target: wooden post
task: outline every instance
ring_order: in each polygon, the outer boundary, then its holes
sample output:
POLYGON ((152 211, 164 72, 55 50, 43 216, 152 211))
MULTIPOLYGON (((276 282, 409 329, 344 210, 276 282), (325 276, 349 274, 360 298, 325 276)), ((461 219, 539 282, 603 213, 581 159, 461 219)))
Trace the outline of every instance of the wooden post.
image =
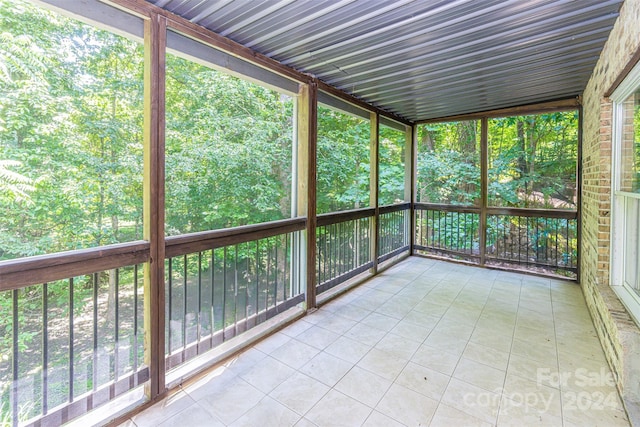
POLYGON ((486 116, 481 119, 481 178, 481 207, 480 214, 479 235, 480 265, 485 265, 486 251, 486 233, 487 227, 488 185, 488 120, 486 116))
POLYGON ((300 262, 304 262, 305 274, 300 275, 306 279, 306 310, 316 307, 316 212, 317 198, 316 191, 317 111, 317 83, 313 82, 309 84, 301 84, 297 102, 297 136, 298 146, 297 150, 298 192, 298 215, 307 217, 306 230, 301 246, 306 253, 306 257, 300 257, 300 262))
POLYGON ((376 274, 378 269, 379 235, 379 186, 378 180, 379 158, 379 116, 377 112, 371 112, 370 115, 370 206, 375 209, 375 213, 371 222, 370 235, 371 243, 370 247, 371 251, 371 258, 373 262, 372 273, 376 274))
POLYGON ((414 255, 414 251, 415 235, 416 231, 415 226, 415 214, 414 210, 415 196, 416 158, 417 154, 415 141, 417 132, 416 124, 407 128, 405 132, 405 169, 404 192, 404 201, 410 201, 409 214, 409 224, 405 228, 409 234, 409 251, 410 255, 414 255))
POLYGON ((164 124, 166 17, 151 13, 150 20, 145 20, 144 33, 144 139, 143 214, 144 239, 150 241, 150 261, 144 265, 144 296, 145 362, 149 368, 150 378, 145 387, 146 396, 152 400, 163 394, 166 390, 164 357, 165 351, 165 305, 164 282, 164 256, 165 252, 164 229, 164 171, 164 124))

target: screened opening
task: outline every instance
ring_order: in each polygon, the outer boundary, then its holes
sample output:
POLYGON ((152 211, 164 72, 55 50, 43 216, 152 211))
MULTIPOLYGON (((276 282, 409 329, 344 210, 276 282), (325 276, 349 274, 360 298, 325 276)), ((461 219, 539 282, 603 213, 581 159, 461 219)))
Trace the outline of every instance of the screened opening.
POLYGON ((379 158, 378 171, 378 204, 382 206, 401 203, 405 200, 405 180, 406 132, 381 124, 379 128, 379 141, 378 154, 379 158))
POLYGON ((417 154, 416 201, 421 202, 460 205, 478 205, 480 201, 480 120, 471 120, 469 121, 447 122, 422 125, 418 127, 417 154))
POLYGON ((370 123, 367 119, 320 104, 318 108, 317 166, 317 214, 369 207, 370 183, 370 123))
POLYGON ((142 171, 143 49, 139 43, 21 1, 2 1, 0 9, 0 186, 0 260, 17 258, 142 239, 142 171))
POLYGON ((577 193, 576 184, 578 141, 578 111, 570 111, 521 116, 515 116, 489 119, 488 128, 488 206, 534 208, 575 209, 577 205, 577 193))
POLYGON ((214 69, 198 62, 168 53, 166 63, 166 235, 174 235, 267 222, 291 217, 293 124, 294 99, 290 96, 214 69))

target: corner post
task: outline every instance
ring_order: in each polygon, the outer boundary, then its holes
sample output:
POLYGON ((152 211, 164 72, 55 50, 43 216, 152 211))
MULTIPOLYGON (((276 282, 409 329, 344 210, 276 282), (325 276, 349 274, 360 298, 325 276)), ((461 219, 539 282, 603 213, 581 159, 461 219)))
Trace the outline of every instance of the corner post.
POLYGON ((371 243, 370 247, 373 266, 371 270, 372 274, 376 274, 378 269, 379 239, 380 226, 379 215, 379 185, 378 181, 379 159, 379 116, 377 112, 371 112, 370 115, 370 206, 374 207, 375 211, 370 228, 370 238, 371 243))
POLYGON ((150 371, 150 378, 145 387, 145 393, 150 400, 154 400, 166 392, 164 356, 165 352, 165 323, 164 260, 165 252, 164 229, 164 218, 165 196, 164 192, 165 170, 164 154, 165 134, 165 119, 164 115, 165 95, 166 18, 153 12, 150 17, 144 24, 144 148, 143 161, 144 172, 143 181, 143 236, 150 244, 150 260, 144 266, 144 325, 145 361, 150 371))
POLYGON ((308 310, 316 307, 316 265, 317 261, 316 236, 317 219, 316 214, 317 201, 316 186, 317 156, 317 82, 313 81, 307 84, 301 84, 297 102, 297 127, 298 161, 297 167, 298 185, 298 215, 305 215, 307 219, 306 224, 305 238, 306 242, 302 242, 306 256, 300 260, 305 263, 306 274, 302 277, 306 280, 306 309, 308 310))

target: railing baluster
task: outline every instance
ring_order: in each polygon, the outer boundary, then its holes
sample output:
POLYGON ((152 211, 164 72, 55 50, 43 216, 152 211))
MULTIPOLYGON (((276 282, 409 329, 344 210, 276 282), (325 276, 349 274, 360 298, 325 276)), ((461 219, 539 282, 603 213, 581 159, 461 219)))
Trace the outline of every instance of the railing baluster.
POLYGON ((198 253, 198 284, 197 282, 198 290, 197 312, 196 315, 196 329, 197 335, 196 339, 199 344, 201 339, 202 329, 202 315, 201 317, 202 309, 202 253, 200 250, 198 253))
POLYGON ((260 240, 256 240, 256 256, 255 261, 256 259, 255 272, 255 281, 256 285, 255 288, 256 292, 255 303, 255 310, 256 317, 260 310, 259 298, 260 292, 260 253, 259 244, 260 240))
POLYGON ((74 320, 73 314, 74 306, 74 279, 70 277, 69 282, 69 349, 68 353, 69 359, 69 386, 68 401, 72 403, 74 396, 74 344, 74 326, 73 328, 74 320))
POLYGON ((12 392, 11 396, 12 400, 11 405, 12 419, 14 427, 18 425, 18 419, 19 409, 18 402, 19 382, 18 384, 19 376, 19 349, 18 345, 19 341, 19 335, 18 331, 19 323, 18 313, 19 315, 18 304, 19 300, 18 289, 14 289, 12 292, 12 319, 13 317, 12 326, 13 337, 12 371, 12 386, 11 388, 12 392))
POLYGON ((169 310, 168 317, 166 324, 167 330, 167 341, 168 351, 170 354, 173 350, 173 344, 172 340, 173 336, 171 325, 171 321, 173 320, 173 262, 175 258, 170 258, 168 261, 168 310, 169 310))
POLYGON ((239 333, 237 327, 238 319, 238 295, 239 297, 238 286, 238 246, 237 243, 234 247, 234 268, 233 270, 234 276, 233 280, 234 282, 234 328, 235 334, 239 333))
MULTIPOLYGON (((134 283, 133 296, 134 300, 133 307, 134 312, 133 317, 133 372, 136 373, 138 372, 138 263, 132 267, 134 267, 134 283)), ((137 374, 134 378, 134 385, 138 385, 137 374)))
POLYGON ((187 343, 187 322, 188 300, 187 302, 188 294, 187 284, 188 278, 188 259, 186 253, 183 258, 183 277, 182 284, 183 296, 182 300, 183 304, 182 319, 181 318, 182 326, 182 348, 186 347, 187 343))
POLYGON ((216 276, 216 250, 211 248, 211 265, 210 269, 211 279, 211 336, 212 340, 211 344, 213 345, 213 335, 216 331, 216 304, 215 306, 216 298, 215 296, 216 292, 216 284, 215 280, 216 276))
POLYGON ((274 306, 276 306, 278 302, 278 275, 279 271, 278 252, 278 242, 276 238, 275 245, 275 267, 274 271, 275 275, 274 280, 274 306))
POLYGON ((290 267, 290 253, 289 236, 285 234, 283 238, 285 241, 285 254, 284 258, 285 270, 284 293, 284 297, 283 301, 288 300, 289 296, 287 290, 291 286, 290 267))
POLYGON ((565 238, 566 244, 566 252, 569 258, 571 265, 571 267, 574 267, 575 265, 573 261, 573 257, 569 247, 570 237, 569 221, 567 218, 566 223, 566 240, 565 238))
POLYGON ((42 411, 43 415, 46 415, 48 411, 48 360, 49 356, 48 353, 49 345, 48 322, 48 284, 44 283, 42 286, 42 319, 43 325, 42 348, 42 411))
POLYGON ((93 276, 93 341, 92 370, 92 379, 93 391, 96 391, 98 386, 98 339, 98 297, 99 273, 94 273, 93 276))
POLYGON ((119 269, 115 269, 114 274, 115 274, 114 307, 115 312, 114 333, 114 348, 115 352, 114 357, 114 375, 116 382, 119 377, 119 269))

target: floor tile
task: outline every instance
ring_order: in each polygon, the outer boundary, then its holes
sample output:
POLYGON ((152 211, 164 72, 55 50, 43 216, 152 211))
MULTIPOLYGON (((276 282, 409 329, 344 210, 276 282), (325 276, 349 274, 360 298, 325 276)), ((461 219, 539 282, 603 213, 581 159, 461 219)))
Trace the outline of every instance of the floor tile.
POLYGON ((269 356, 261 361, 261 362, 252 369, 243 374, 240 375, 240 377, 256 388, 264 393, 268 393, 287 379, 295 372, 291 367, 269 356))
POLYGON ((304 343, 294 338, 284 344, 272 352, 270 357, 274 358, 286 364, 294 369, 298 369, 320 352, 320 350, 310 345, 304 343))
POLYGON ((392 334, 400 336, 407 339, 415 341, 421 343, 425 340, 433 328, 431 327, 425 327, 406 320, 402 320, 390 331, 392 334))
POLYGON ((188 408, 193 406, 196 402, 190 395, 183 391, 180 391, 172 395, 155 404, 149 408, 131 418, 137 427, 150 427, 155 426, 181 412, 188 408))
POLYGON ((249 348, 181 391, 128 420, 127 426, 229 425, 236 426, 296 426, 300 427, 349 426, 482 426, 629 426, 614 384, 608 382, 611 375, 579 286, 555 280, 489 270, 412 257, 249 348))
POLYGON ((389 333, 378 342, 375 347, 377 349, 385 352, 402 359, 409 360, 413 355, 420 345, 420 343, 415 341, 409 340, 403 337, 389 333))
POLYGON ((352 368, 352 364, 325 352, 321 352, 300 369, 301 372, 311 377, 316 379, 329 386, 332 387, 352 368))
POLYGON ((445 404, 440 403, 429 426, 431 427, 450 427, 455 426, 476 427, 491 427, 491 424, 474 417, 464 412, 445 404))
POLYGON ((340 358, 348 362, 355 364, 372 348, 372 346, 366 345, 347 337, 342 336, 324 350, 326 352, 340 358))
POLYGON ((308 322, 303 319, 299 319, 283 329, 281 332, 286 335, 291 337, 295 337, 313 326, 313 324, 308 322))
POLYGON ((269 395, 297 413, 302 415, 309 411, 330 389, 328 386, 315 379, 308 376, 300 372, 296 372, 272 391, 269 395))
POLYGON ((319 426, 346 427, 358 426, 363 424, 372 411, 369 407, 335 390, 330 390, 304 417, 319 426))
POLYGON ((500 370, 506 371, 508 365, 510 353, 506 352, 490 347, 472 342, 469 342, 466 347, 463 353, 463 357, 500 370))
POLYGON ((506 372, 498 369, 493 368, 464 357, 460 359, 460 360, 453 374, 453 377, 492 392, 500 393, 504 384, 506 372))
POLYGON ((343 335, 345 336, 369 346, 373 346, 379 342, 387 333, 387 332, 362 323, 358 323, 343 335))
POLYGON ((395 383, 420 393, 437 401, 439 401, 448 385, 450 380, 450 376, 441 373, 415 363, 409 362, 405 367, 396 380, 395 383))
POLYGON ((440 402, 458 409, 476 418, 480 419, 493 425, 496 423, 501 396, 501 394, 497 394, 475 386, 455 378, 452 378, 440 402))
POLYGON ((383 351, 374 348, 358 362, 357 366, 372 372, 389 380, 394 380, 402 370, 408 361, 383 351))
POLYGON ((247 412, 263 399, 265 394, 239 377, 227 383, 223 389, 205 396, 197 402, 210 413, 226 424, 230 424, 239 418, 247 412))
POLYGON ((536 405, 539 400, 534 396, 516 396, 516 401, 503 396, 501 403, 497 426, 516 427, 528 426, 551 427, 563 427, 563 423, 562 418, 551 414, 543 410, 537 409, 536 405))
POLYGON ((257 426, 264 427, 293 427, 302 417, 268 396, 267 396, 255 406, 233 423, 231 427, 253 427, 257 426))
POLYGON ((446 352, 427 345, 421 345, 411 358, 411 361, 425 367, 433 369, 439 372, 450 376, 454 371, 460 358, 460 354, 446 352))
POLYGON ((566 422, 578 426, 605 426, 610 427, 625 426, 629 426, 629 422, 624 411, 615 408, 615 399, 611 399, 608 403, 607 398, 615 398, 615 395, 606 396, 596 395, 596 399, 590 400, 591 394, 584 392, 570 392, 562 392, 563 417, 566 422))
POLYGON ((494 331, 489 331, 482 329, 476 327, 468 342, 477 344, 507 353, 510 353, 512 341, 512 333, 505 334, 499 334, 494 331))
POLYGON ((393 384, 376 407, 376 410, 387 416, 408 426, 413 426, 428 425, 438 405, 437 401, 397 384, 393 384))
POLYGON ((218 419, 212 415, 200 405, 195 403, 182 411, 158 424, 154 424, 155 426, 162 427, 181 427, 187 425, 191 427, 224 427, 225 425, 218 419))
POLYGON ((384 378, 364 369, 355 366, 336 384, 335 389, 365 404, 370 407, 374 407, 380 400, 392 384, 390 380, 384 378))
POLYGON ((560 390, 546 386, 538 382, 527 379, 514 375, 508 375, 505 381, 503 396, 509 399, 511 403, 522 407, 523 413, 542 414, 546 414, 551 417, 562 418, 562 408, 560 390))
POLYGON ((377 411, 373 411, 367 419, 363 425, 363 427, 405 427, 405 425, 400 423, 397 421, 377 411))
MULTIPOLYGON (((254 349, 259 350, 265 354, 269 354, 284 344, 291 340, 293 335, 286 334, 282 331, 272 335, 264 339, 253 346, 254 349)), ((312 326, 312 325, 306 322, 302 322, 303 325, 307 325, 312 326)), ((295 322, 294 325, 298 324, 300 322, 295 322)), ((293 329, 288 332, 292 333, 293 329)), ((287 328, 284 329, 289 329, 291 326, 287 328)))
POLYGON ((374 328, 382 331, 389 332, 400 321, 396 318, 388 316, 375 312, 373 312, 362 320, 360 323, 374 328))
POLYGON ((314 326, 314 327, 307 330, 302 333, 295 338, 296 340, 316 348, 317 349, 322 350, 338 339, 340 335, 336 333, 323 328, 318 326, 314 326))

